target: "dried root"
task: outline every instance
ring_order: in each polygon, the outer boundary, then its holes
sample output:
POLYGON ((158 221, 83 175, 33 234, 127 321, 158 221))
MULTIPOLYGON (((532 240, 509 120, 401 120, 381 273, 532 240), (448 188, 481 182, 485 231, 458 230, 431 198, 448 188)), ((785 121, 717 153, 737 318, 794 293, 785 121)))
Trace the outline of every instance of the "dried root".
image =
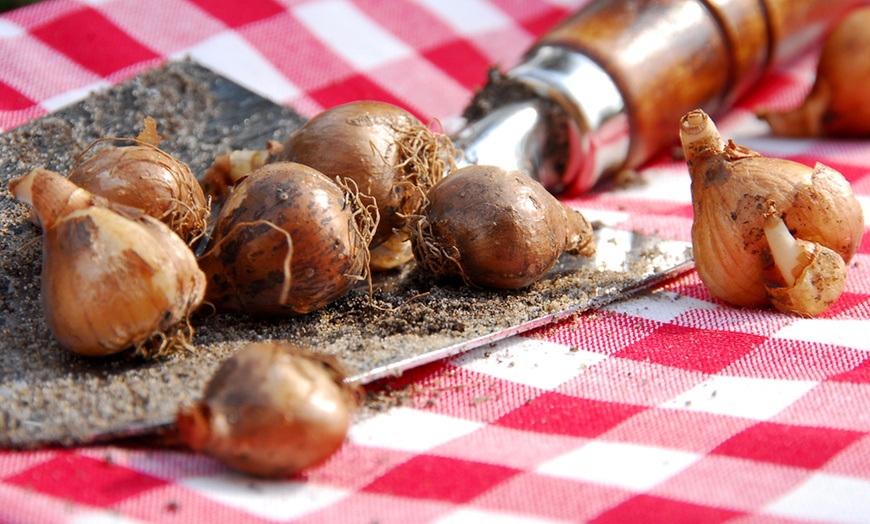
POLYGON ((458 275, 467 286, 478 287, 468 276, 462 267, 460 250, 454 245, 445 245, 433 232, 431 224, 425 216, 416 216, 411 224, 412 246, 414 257, 418 265, 423 269, 439 277, 447 277, 458 275))

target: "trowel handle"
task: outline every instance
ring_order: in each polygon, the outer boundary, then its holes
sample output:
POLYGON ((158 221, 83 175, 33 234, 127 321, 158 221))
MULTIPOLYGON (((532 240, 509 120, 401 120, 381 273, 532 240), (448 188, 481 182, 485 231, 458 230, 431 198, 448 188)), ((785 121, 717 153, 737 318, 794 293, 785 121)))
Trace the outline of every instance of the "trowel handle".
POLYGON ((637 167, 674 140, 680 117, 690 110, 700 108, 712 113, 728 106, 758 80, 772 66, 806 51, 851 7, 865 3, 854 0, 595 0, 543 37, 531 51, 530 56, 539 48, 564 48, 589 58, 608 75, 623 98, 630 136, 627 157, 622 167, 637 167))

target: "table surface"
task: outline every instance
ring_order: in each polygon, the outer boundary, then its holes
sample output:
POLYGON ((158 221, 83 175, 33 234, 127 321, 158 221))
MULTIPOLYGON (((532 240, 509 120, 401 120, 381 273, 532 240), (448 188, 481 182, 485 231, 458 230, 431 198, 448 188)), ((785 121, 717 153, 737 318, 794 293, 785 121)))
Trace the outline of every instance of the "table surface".
MULTIPOLYGON (((342 449, 324 465, 284 481, 259 481, 234 473, 209 457, 181 450, 113 445, 22 452, 0 451, 0 522, 547 522, 588 521, 611 522, 870 522, 870 249, 864 243, 850 267, 845 293, 830 311, 811 320, 764 309, 736 309, 712 298, 694 270, 645 294, 463 355, 419 368, 384 385, 395 405, 355 422, 342 449)), ((57 0, 17 9, 0 17, 0 129, 8 130, 173 59, 188 57, 305 116, 349 100, 376 99, 399 104, 425 120, 440 119, 449 128, 483 81, 490 64, 512 65, 535 39, 586 0, 308 0, 79 0, 57 0)), ((817 49, 774 73, 717 122, 724 135, 764 153, 808 163, 823 161, 844 173, 863 204, 870 195, 870 143, 863 141, 769 139, 752 114, 755 108, 796 106, 813 83, 817 49)), ((688 241, 693 220, 686 164, 663 157, 640 171, 640 185, 610 185, 565 202, 614 227, 688 241)))

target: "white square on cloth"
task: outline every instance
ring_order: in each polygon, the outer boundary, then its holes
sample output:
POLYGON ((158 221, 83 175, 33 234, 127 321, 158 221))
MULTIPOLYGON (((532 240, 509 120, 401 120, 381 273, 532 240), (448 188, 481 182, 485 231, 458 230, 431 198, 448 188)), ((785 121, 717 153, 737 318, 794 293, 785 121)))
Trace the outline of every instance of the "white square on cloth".
POLYGON ((19 37, 25 33, 25 29, 10 21, 5 19, 0 19, 0 38, 4 38, 19 37))
POLYGON ((537 388, 551 390, 582 373, 586 369, 607 358, 607 355, 576 349, 542 340, 513 337, 475 350, 459 357, 452 361, 454 365, 477 372, 537 388))
POLYGON ((496 522, 500 524, 554 524, 566 521, 545 519, 502 512, 486 511, 470 508, 461 508, 435 520, 432 524, 478 524, 492 522, 496 522))
POLYGON ((714 376, 673 399, 663 403, 661 407, 714 413, 752 419, 763 420, 769 419, 785 409, 819 384, 817 382, 809 381, 765 379, 725 376, 714 376))
POLYGON ((620 487, 639 492, 645 492, 685 469, 700 459, 701 455, 676 450, 616 442, 594 441, 578 449, 557 457, 537 468, 537 473, 620 487))
POLYGON ((351 2, 343 0, 333 0, 306 3, 293 8, 293 15, 327 46, 355 67, 364 70, 368 70, 383 64, 395 61, 414 54, 414 50, 375 22, 351 2))
POLYGON ((866 522, 870 519, 870 480, 823 474, 816 474, 801 486, 767 507, 763 513, 786 517, 791 517, 802 520, 807 519, 829 522, 855 523, 866 522))
POLYGON ((360 445, 412 452, 424 452, 456 438, 466 435, 481 428, 484 424, 460 419, 414 409, 399 407, 352 425, 348 434, 348 440, 360 445))
POLYGON ((230 473, 223 475, 186 478, 180 484, 184 487, 227 506, 233 507, 263 518, 281 521, 293 519, 332 505, 348 496, 351 492, 317 485, 312 483, 287 480, 274 481, 256 480, 240 474, 230 473))
POLYGON ((618 313, 663 323, 669 323, 687 312, 697 310, 714 310, 720 308, 717 305, 704 301, 666 291, 658 291, 634 298, 617 302, 602 309, 618 313))
POLYGON ((242 86, 278 104, 300 95, 300 90, 289 82, 285 78, 263 55, 235 32, 224 31, 173 58, 182 58, 187 55, 191 56, 195 61, 223 75, 242 86))
POLYGON ((644 183, 633 187, 619 188, 618 199, 636 199, 640 201, 646 201, 653 200, 658 201, 691 204, 691 195, 685 163, 680 164, 676 163, 668 165, 656 165, 646 168, 643 172, 644 183))
POLYGON ((785 326, 774 334, 774 338, 799 340, 806 342, 815 342, 839 345, 866 351, 870 351, 870 321, 863 320, 823 319, 816 318, 812 319, 796 319, 785 326))
POLYGON ((50 98, 41 101, 40 105, 48 111, 52 112, 85 99, 88 95, 97 90, 110 87, 110 83, 103 81, 98 81, 94 83, 70 90, 50 98))
POLYGON ((480 0, 420 0, 426 7, 435 13, 443 20, 461 33, 468 35, 472 35, 500 29, 514 24, 512 19, 496 8, 494 3, 480 0))
POLYGON ((67 522, 67 524, 141 524, 141 520, 124 517, 113 511, 108 510, 106 511, 96 511, 73 515, 67 522))

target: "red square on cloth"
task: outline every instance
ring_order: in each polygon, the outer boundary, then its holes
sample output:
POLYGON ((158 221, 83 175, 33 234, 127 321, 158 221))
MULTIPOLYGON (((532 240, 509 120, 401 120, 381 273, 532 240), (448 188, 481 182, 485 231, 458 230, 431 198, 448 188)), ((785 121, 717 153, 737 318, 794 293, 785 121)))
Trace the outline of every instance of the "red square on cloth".
POLYGON ((648 408, 625 404, 572 397, 567 395, 550 392, 538 397, 494 422, 494 424, 534 432, 567 435, 582 437, 594 437, 607 431, 618 424, 648 408))
POLYGON ((17 111, 29 108, 35 105, 35 102, 31 100, 16 90, 2 82, 0 82, 0 111, 17 111))
POLYGON ((748 428, 732 437, 714 449, 711 453, 745 458, 755 461, 763 461, 810 469, 818 469, 844 449, 864 436, 862 432, 765 422, 761 422, 748 428))
POLYGON ((857 366, 849 370, 834 376, 829 380, 844 382, 870 384, 870 359, 867 359, 857 366))
POLYGON ((56 19, 45 25, 33 29, 32 34, 61 53, 67 56, 82 66, 102 76, 106 77, 139 63, 161 59, 158 55, 125 33, 98 11, 90 8, 83 8, 56 19))
POLYGON ((720 371, 752 351, 767 340, 765 337, 739 332, 707 330, 669 324, 664 324, 649 336, 627 347, 614 355, 619 357, 652 362, 670 366, 713 374, 720 371))
POLYGON ((589 521, 596 524, 636 522, 643 522, 647 524, 661 523, 666 524, 713 524, 730 520, 742 515, 741 513, 725 509, 709 507, 647 495, 639 495, 589 521))
POLYGON ((474 500, 471 505, 475 508, 533 516, 547 522, 551 519, 561 522, 583 522, 635 496, 635 493, 620 487, 556 477, 544 474, 526 473, 512 478, 496 487, 474 500))
POLYGON ((364 75, 353 75, 340 82, 319 89, 310 93, 310 97, 320 104, 323 108, 331 108, 338 105, 359 100, 371 100, 384 102, 404 107, 406 106, 402 101, 364 75))
POLYGON ((365 487, 362 491, 372 493, 380 493, 415 498, 441 500, 456 503, 465 503, 521 472, 515 469, 483 463, 429 455, 418 455, 387 473, 365 487))
POLYGON ((210 0, 190 0, 195 4, 230 27, 234 28, 271 17, 285 11, 282 6, 271 0, 247 0, 243 1, 233 0, 224 0, 220 1, 210 0))
POLYGON ((526 29, 530 34, 535 35, 543 34, 553 28, 559 23, 563 21, 568 15, 568 10, 557 6, 552 6, 552 8, 546 10, 533 17, 521 21, 522 27, 526 29))
POLYGON ((56 457, 5 479, 4 483, 14 485, 59 498, 70 499, 77 503, 101 507, 106 507, 142 493, 167 484, 166 481, 105 461, 69 453, 62 453, 56 457))
POLYGON ((428 50, 423 53, 425 57, 440 69, 446 72, 459 83, 470 90, 475 90, 481 88, 486 80, 481 72, 486 71, 490 64, 490 60, 470 43, 462 40, 456 40, 428 50), (462 57, 461 61, 456 59, 462 57))

